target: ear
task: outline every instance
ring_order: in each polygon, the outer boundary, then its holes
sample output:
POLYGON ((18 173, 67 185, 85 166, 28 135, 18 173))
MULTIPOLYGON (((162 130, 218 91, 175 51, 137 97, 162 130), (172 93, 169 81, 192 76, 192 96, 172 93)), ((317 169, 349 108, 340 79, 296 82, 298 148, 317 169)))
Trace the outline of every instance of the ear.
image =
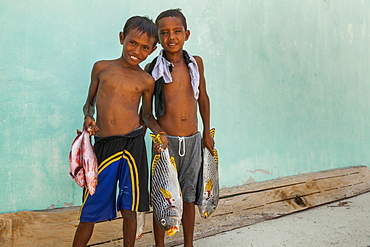
POLYGON ((187 41, 189 39, 190 35, 190 30, 186 30, 185 33, 185 41, 187 41))
POLYGON ((123 45, 124 35, 122 31, 119 33, 119 36, 120 44, 123 45))

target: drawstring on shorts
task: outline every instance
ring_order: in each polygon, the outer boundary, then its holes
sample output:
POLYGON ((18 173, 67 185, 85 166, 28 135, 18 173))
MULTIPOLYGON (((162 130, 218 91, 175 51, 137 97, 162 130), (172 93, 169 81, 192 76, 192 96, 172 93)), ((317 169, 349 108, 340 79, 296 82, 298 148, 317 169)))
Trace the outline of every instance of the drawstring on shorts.
POLYGON ((185 138, 183 137, 178 137, 179 144, 179 148, 178 152, 180 157, 183 157, 185 154, 185 138), (181 153, 181 148, 183 151, 183 153, 181 153))

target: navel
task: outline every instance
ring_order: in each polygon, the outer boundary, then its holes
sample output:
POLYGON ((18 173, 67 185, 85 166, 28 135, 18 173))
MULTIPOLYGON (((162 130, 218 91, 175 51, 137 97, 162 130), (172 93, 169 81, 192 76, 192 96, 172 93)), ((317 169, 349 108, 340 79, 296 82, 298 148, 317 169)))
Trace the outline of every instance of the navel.
POLYGON ((186 121, 188 119, 185 117, 181 117, 181 121, 186 121))
POLYGON ((112 123, 110 124, 115 124, 115 121, 113 120, 109 121, 112 123))

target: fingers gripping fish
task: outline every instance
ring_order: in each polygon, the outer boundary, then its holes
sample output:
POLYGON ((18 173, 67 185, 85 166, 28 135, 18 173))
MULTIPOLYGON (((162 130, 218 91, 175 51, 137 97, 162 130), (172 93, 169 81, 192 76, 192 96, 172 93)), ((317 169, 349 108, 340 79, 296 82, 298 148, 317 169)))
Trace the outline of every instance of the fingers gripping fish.
MULTIPOLYGON (((168 236, 172 236, 179 231, 183 208, 182 196, 180 186, 178 181, 176 165, 173 157, 170 158, 168 149, 166 149, 160 153, 155 155, 152 163, 151 194, 151 202, 153 209, 156 222, 165 231, 168 236)), ((161 143, 160 136, 151 134, 151 137, 154 143, 161 143)))
MULTIPOLYGON (((200 202, 198 206, 200 213, 203 218, 208 218, 215 210, 218 204, 219 198, 219 185, 218 162, 218 154, 216 149, 213 149, 213 154, 206 148, 204 148, 203 155, 203 170, 201 175, 201 192, 200 194, 201 198, 200 202)), ((211 129, 211 135, 213 139, 215 134, 215 129, 211 129)))
POLYGON ((69 154, 70 170, 70 175, 75 182, 81 187, 87 187, 89 191, 90 195, 94 195, 97 182, 97 177, 98 173, 97 166, 97 160, 90 141, 90 136, 88 131, 84 130, 83 132, 79 133, 75 139, 72 144, 71 150, 69 154))

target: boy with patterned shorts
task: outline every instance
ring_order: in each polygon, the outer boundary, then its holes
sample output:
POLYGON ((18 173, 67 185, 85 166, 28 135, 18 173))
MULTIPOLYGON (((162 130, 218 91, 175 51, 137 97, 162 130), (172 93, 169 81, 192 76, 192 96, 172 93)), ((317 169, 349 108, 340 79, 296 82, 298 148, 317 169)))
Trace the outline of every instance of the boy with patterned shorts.
MULTIPOLYGON (((182 222, 184 234, 184 247, 193 246, 193 239, 195 219, 195 209, 197 182, 202 160, 201 153, 202 144, 210 150, 213 150, 214 143, 210 133, 210 104, 206 89, 203 62, 199 56, 193 56, 183 49, 184 44, 190 36, 190 32, 187 28, 186 19, 179 9, 171 9, 161 12, 156 20, 159 37, 159 42, 163 48, 159 55, 151 63, 147 65, 145 70, 149 72, 156 81, 154 94, 155 98, 155 109, 157 121, 166 134, 160 137, 167 136, 169 153, 175 160, 178 172, 178 177, 183 197, 183 213, 182 222), (197 109, 198 105, 203 123, 203 137, 198 130, 197 109)), ((156 246, 160 247, 164 246, 164 232, 155 221, 153 223, 156 246)), ((155 151, 165 148, 157 145, 155 151)), ((145 114, 142 118, 146 121, 145 114)))

